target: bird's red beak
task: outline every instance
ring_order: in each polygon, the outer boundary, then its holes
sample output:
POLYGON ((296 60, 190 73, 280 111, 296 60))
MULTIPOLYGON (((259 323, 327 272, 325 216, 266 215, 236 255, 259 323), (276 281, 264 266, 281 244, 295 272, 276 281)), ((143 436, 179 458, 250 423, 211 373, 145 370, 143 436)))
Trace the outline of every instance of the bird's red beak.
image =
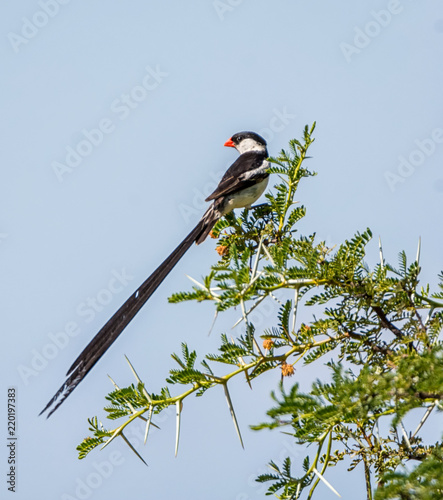
POLYGON ((234 147, 235 149, 235 145, 231 138, 225 142, 224 145, 224 146, 229 147, 234 147))

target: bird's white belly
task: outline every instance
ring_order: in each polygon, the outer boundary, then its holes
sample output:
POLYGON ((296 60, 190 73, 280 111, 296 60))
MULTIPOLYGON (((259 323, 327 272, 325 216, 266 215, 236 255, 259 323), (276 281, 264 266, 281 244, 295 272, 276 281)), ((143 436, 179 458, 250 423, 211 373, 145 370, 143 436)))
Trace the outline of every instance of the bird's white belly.
POLYGON ((236 208, 248 208, 262 195, 266 188, 268 183, 269 177, 260 182, 254 185, 232 195, 226 200, 225 205, 223 212, 227 213, 236 208))

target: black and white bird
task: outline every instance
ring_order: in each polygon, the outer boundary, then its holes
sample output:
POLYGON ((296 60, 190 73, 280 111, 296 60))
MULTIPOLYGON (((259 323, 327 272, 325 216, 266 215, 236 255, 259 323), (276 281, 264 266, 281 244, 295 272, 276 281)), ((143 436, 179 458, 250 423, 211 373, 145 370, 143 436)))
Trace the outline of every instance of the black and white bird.
POLYGON ((263 193, 267 186, 269 180, 266 141, 256 133, 250 132, 240 132, 233 135, 223 146, 234 147, 240 154, 239 158, 229 167, 215 190, 205 201, 212 203, 195 227, 177 247, 126 301, 101 329, 81 353, 68 370, 66 380, 40 414, 48 410, 48 417, 58 408, 104 354, 171 271, 194 242, 199 245, 206 239, 216 222, 224 215, 236 208, 249 208, 263 193))

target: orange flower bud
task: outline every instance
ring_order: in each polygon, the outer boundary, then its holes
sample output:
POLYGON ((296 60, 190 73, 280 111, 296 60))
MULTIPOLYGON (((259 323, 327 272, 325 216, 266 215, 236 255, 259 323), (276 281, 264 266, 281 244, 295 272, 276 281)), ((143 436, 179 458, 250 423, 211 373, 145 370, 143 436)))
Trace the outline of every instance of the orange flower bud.
POLYGON ((221 245, 217 247, 216 248, 217 253, 221 256, 225 256, 229 251, 229 248, 227 246, 221 245))
POLYGON ((283 377, 288 377, 294 375, 294 373, 295 371, 293 366, 284 362, 283 362, 281 366, 282 374, 283 377))
POLYGON ((267 350, 269 350, 273 348, 275 344, 273 340, 271 339, 264 339, 263 342, 263 348, 267 350))

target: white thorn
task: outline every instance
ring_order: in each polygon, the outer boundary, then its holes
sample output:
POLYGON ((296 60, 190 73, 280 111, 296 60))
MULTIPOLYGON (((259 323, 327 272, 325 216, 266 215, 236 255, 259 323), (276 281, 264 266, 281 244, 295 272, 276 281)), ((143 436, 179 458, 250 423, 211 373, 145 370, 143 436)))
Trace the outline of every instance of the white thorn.
POLYGON ((318 476, 321 481, 323 481, 328 488, 339 497, 341 498, 341 496, 333 487, 323 476, 314 466, 313 471, 317 476, 318 476))

